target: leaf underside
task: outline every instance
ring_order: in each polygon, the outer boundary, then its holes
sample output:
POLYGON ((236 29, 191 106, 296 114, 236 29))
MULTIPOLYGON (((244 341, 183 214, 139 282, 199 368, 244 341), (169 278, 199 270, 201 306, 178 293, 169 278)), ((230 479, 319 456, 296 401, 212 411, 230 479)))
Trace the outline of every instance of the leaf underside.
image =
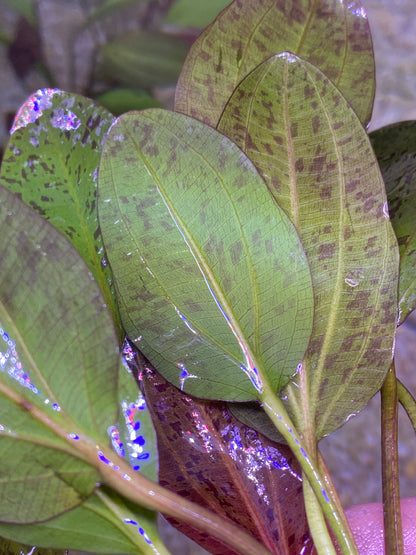
POLYGON ((29 522, 44 520, 80 504, 93 490, 98 478, 95 469, 79 458, 68 440, 63 439, 66 433, 85 433, 97 440, 103 437, 109 420, 115 422, 117 382, 118 344, 113 324, 97 284, 91 278, 84 262, 72 245, 55 229, 6 189, 0 188, 0 226, 2 238, 0 249, 0 348, 2 364, 0 375, 0 437, 2 457, 0 472, 1 496, 9 502, 2 505, 0 520, 4 522, 29 522))
POLYGON ((381 386, 391 361, 396 317, 398 258, 397 242, 388 217, 384 184, 368 138, 357 117, 335 86, 315 67, 292 54, 282 54, 271 58, 259 66, 239 85, 227 104, 218 127, 242 148, 254 163, 278 202, 295 224, 305 250, 312 274, 315 308, 313 332, 300 371, 295 381, 281 393, 301 430, 312 423, 318 439, 340 426, 348 416, 357 412, 381 386))
POLYGON ((288 2, 281 0, 234 0, 200 36, 192 46, 181 72, 176 91, 175 110, 192 116, 211 125, 216 126, 226 103, 236 86, 261 62, 273 55, 289 50, 309 61, 321 69, 343 93, 354 108, 363 124, 368 123, 371 116, 375 86, 375 71, 371 35, 366 15, 360 1, 345 2, 298 0, 288 2))
POLYGON ((399 306, 399 317, 398 324, 401 324, 416 307, 416 279, 414 271, 416 264, 416 121, 407 121, 387 126, 373 132, 370 136, 386 186, 389 209, 391 221, 398 240, 400 253, 399 306))
POLYGON ((311 326, 312 296, 309 272, 296 232, 283 211, 278 208, 252 164, 233 143, 213 129, 184 115, 156 109, 123 115, 112 128, 104 147, 99 176, 100 195, 99 214, 105 243, 119 296, 122 321, 129 337, 168 380, 185 391, 203 397, 232 400, 256 399, 261 380, 268 380, 276 392, 293 375, 307 345, 311 326))

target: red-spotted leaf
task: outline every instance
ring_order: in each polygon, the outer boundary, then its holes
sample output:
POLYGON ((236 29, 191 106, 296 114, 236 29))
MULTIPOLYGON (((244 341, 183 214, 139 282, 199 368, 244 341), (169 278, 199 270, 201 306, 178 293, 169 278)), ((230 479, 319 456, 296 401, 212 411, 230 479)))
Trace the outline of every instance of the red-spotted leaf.
MULTIPOLYGON (((161 484, 187 498, 212 509, 225 518, 237 523, 260 541, 275 555, 307 554, 311 552, 312 547, 304 508, 300 467, 288 447, 271 441, 257 432, 238 422, 229 412, 224 404, 198 400, 182 393, 163 379, 151 366, 143 362, 142 385, 150 409, 157 434, 160 459, 159 478, 161 484)), ((238 555, 226 546, 188 526, 174 522, 178 528, 212 553, 219 555, 238 555)))
POLYGON ((111 128, 103 150, 99 173, 99 216, 105 244, 120 300, 120 312, 127 334, 167 379, 185 391, 201 397, 232 400, 249 400, 258 398, 265 382, 277 392, 295 372, 307 346, 312 322, 312 293, 309 271, 300 241, 292 224, 284 212, 279 208, 251 162, 229 139, 209 126, 182 114, 155 109, 123 115, 111 128))
POLYGON ((310 342, 295 382, 282 393, 300 429, 314 426, 318 439, 340 426, 348 416, 359 411, 381 386, 391 361, 396 320, 398 265, 398 251, 396 239, 388 215, 384 184, 367 135, 356 115, 339 91, 322 72, 307 62, 290 53, 272 57, 257 68, 239 85, 227 104, 218 127, 245 151, 263 176, 276 200, 294 222, 302 241, 312 273, 315 307, 314 324, 310 342))
POLYGON ((234 0, 200 36, 191 48, 184 65, 177 85, 175 109, 215 126, 230 95, 243 78, 263 61, 272 55, 285 51, 290 51, 308 60, 317 66, 337 85, 354 108, 363 123, 367 123, 371 116, 375 85, 374 61, 371 36, 365 11, 360 1, 343 2, 330 0, 291 0, 234 0))
POLYGON ((399 319, 397 323, 401 324, 416 307, 416 121, 407 121, 387 126, 369 134, 379 163, 386 187, 390 216, 394 230, 397 236, 400 250, 399 310, 399 319))

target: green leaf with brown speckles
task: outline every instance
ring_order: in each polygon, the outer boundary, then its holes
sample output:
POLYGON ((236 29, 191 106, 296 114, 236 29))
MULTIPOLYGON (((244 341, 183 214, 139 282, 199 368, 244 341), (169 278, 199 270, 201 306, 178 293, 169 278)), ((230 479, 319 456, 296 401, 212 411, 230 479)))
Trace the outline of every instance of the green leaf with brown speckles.
POLYGON ((105 245, 114 274, 123 325, 131 339, 168 380, 188 393, 214 399, 245 400, 258 398, 261 382, 266 380, 276 392, 286 383, 296 370, 308 343, 312 316, 312 295, 309 271, 296 231, 284 212, 278 207, 251 162, 229 139, 201 122, 177 113, 156 109, 122 115, 111 129, 104 146, 99 173, 99 215, 105 245))
POLYGON ((371 117, 375 86, 374 62, 371 35, 365 11, 360 1, 343 2, 330 0, 320 0, 313 2, 309 0, 234 0, 198 38, 192 46, 184 65, 177 85, 175 106, 176 110, 215 126, 230 95, 243 78, 263 61, 273 55, 286 51, 291 51, 316 65, 337 85, 354 108, 363 123, 367 123, 371 117))
POLYGON ((416 307, 416 121, 406 121, 384 127, 370 134, 370 138, 374 148, 386 186, 390 216, 398 240, 400 253, 399 306, 399 317, 398 324, 401 324, 416 307))
POLYGON ((305 250, 312 274, 315 304, 314 325, 310 343, 295 383, 288 386, 282 394, 288 397, 287 404, 301 430, 314 423, 318 439, 340 426, 348 416, 357 412, 381 386, 391 361, 396 317, 398 266, 398 250, 396 240, 386 209, 386 198, 384 184, 368 137, 354 112, 335 86, 315 67, 292 54, 282 54, 265 61, 241 83, 227 104, 218 127, 242 148, 260 171, 273 195, 295 224, 305 250))
POLYGON ((54 89, 42 89, 27 99, 18 112, 2 163, 0 177, 2 182, 8 189, 17 194, 33 209, 47 219, 72 242, 84 258, 94 276, 99 283, 115 319, 117 314, 111 282, 111 272, 106 263, 98 221, 96 201, 97 191, 97 172, 102 142, 106 133, 114 119, 112 114, 89 99, 54 89))

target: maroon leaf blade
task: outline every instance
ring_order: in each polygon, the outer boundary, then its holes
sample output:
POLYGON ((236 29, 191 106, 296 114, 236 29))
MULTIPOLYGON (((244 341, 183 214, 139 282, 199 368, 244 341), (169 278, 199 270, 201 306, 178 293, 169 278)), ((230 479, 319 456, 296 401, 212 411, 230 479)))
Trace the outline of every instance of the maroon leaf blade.
MULTIPOLYGON (((175 492, 212 510, 238 524, 264 544, 273 554, 286 555, 295 553, 310 554, 312 549, 303 501, 301 473, 300 467, 287 446, 273 442, 258 432, 240 423, 230 412, 224 403, 200 400, 186 395, 170 384, 147 364, 141 374, 142 385, 157 434, 160 466, 159 471, 159 480, 162 485, 175 492)), ((184 524, 172 521, 176 527, 212 553, 220 555, 239 555, 223 544, 184 524)))

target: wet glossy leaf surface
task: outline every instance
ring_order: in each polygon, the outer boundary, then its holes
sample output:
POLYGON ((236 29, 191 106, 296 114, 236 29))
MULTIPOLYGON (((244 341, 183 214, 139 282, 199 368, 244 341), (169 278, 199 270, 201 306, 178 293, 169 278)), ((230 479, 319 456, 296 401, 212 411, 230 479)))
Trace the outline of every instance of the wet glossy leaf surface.
POLYGON ((117 341, 111 319, 97 285, 90 277, 83 261, 73 246, 49 224, 32 211, 10 192, 2 188, 0 205, 1 249, 0 310, 1 342, 0 407, 2 464, 0 471, 1 496, 8 499, 7 505, 1 504, 1 521, 26 522, 45 519, 77 505, 91 493, 97 480, 97 472, 82 460, 82 456, 72 455, 71 438, 51 430, 66 430, 68 434, 83 432, 98 438, 104 424, 115 419, 117 383, 117 341), (91 374, 92 368, 101 370, 91 374))
POLYGON ((284 51, 290 51, 306 59, 321 69, 339 88, 350 102, 363 122, 368 122, 371 116, 375 85, 374 76, 374 63, 371 36, 364 8, 358 0, 347 3, 329 0, 297 0, 290 2, 279 0, 235 0, 200 36, 190 50, 180 76, 177 87, 175 109, 215 126, 229 97, 240 81, 260 63, 269 57, 284 51))
MULTIPOLYGON (((168 383, 148 365, 143 362, 142 385, 153 416, 158 438, 160 461, 159 477, 160 483, 182 495, 212 509, 239 524, 261 541, 272 553, 289 555, 295 553, 310 554, 311 546, 303 504, 302 485, 299 466, 287 446, 272 442, 257 432, 239 423, 228 411, 224 403, 214 403, 195 399, 184 394, 168 383)), ((212 553, 220 555, 235 555, 233 551, 194 530, 175 523, 179 528, 212 553)))
POLYGON ((415 274, 416 260, 416 122, 408 121, 387 126, 370 134, 371 139, 381 170, 386 186, 390 216, 394 230, 397 236, 400 250, 399 312, 399 323, 403 322, 410 312, 416 308, 416 278, 415 274))
POLYGON ((244 80, 232 96, 220 121, 219 128, 243 148, 261 172, 274 196, 296 225, 310 265, 314 287, 315 307, 314 326, 309 346, 296 381, 282 393, 301 428, 309 421, 316 423, 318 439, 340 426, 348 416, 357 412, 374 394, 382 384, 391 360, 396 317, 398 258, 397 244, 388 216, 384 185, 367 136, 356 116, 338 91, 320 71, 291 54, 274 57, 265 62, 244 80), (310 415, 305 408, 310 405, 310 415))
POLYGON ((99 176, 100 189, 99 212, 104 239, 119 296, 123 324, 129 337, 169 380, 185 391, 204 397, 234 400, 256 399, 265 379, 277 391, 296 370, 307 344, 311 327, 312 297, 309 271, 296 232, 287 217, 276 205, 250 161, 234 144, 213 129, 183 115, 161 110, 151 110, 122 116, 112 128, 104 147, 99 176))
POLYGON ((83 256, 94 276, 100 284, 112 312, 116 314, 111 286, 111 273, 107 266, 98 224, 96 198, 97 192, 96 175, 103 139, 114 118, 112 114, 89 99, 54 89, 42 89, 30 97, 20 109, 15 121, 12 134, 5 152, 0 175, 2 183, 15 193, 19 194, 24 201, 66 235, 83 256))

